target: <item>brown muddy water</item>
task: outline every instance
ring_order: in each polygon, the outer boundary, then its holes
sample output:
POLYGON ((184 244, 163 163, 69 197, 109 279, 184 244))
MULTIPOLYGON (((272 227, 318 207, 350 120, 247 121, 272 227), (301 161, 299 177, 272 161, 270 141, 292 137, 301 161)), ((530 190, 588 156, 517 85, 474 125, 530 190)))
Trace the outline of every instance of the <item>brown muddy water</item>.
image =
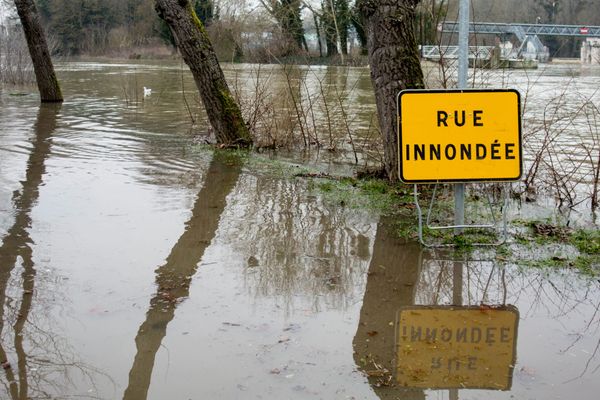
MULTIPOLYGON (((206 128, 201 116, 193 130, 182 98, 180 65, 88 62, 59 64, 59 74, 67 101, 63 105, 39 107, 36 94, 17 95, 7 88, 0 93, 0 357, 0 399, 305 399, 597 399, 600 386, 600 282, 568 271, 544 272, 487 260, 452 263, 447 254, 422 250, 414 243, 404 244, 394 239, 387 224, 372 211, 348 208, 326 200, 304 180, 273 177, 231 156, 216 156, 194 144, 206 128), (478 369, 487 382, 480 385, 504 390, 453 388, 445 380, 427 382, 424 371, 405 366, 421 384, 411 390, 394 384, 396 313, 402 306, 512 304, 519 313, 515 363, 494 374, 477 362, 492 358, 494 346, 505 339, 503 330, 490 331, 486 342, 472 339, 463 363, 430 363, 439 371, 441 364, 464 378, 478 369), (153 89, 150 97, 141 96, 142 85, 153 89)), ((544 71, 499 73, 481 79, 529 88, 532 107, 544 108, 551 91, 574 85, 595 99, 600 70, 550 65, 544 71)), ((304 75, 333 76, 335 85, 346 85, 355 105, 350 114, 354 125, 368 126, 373 109, 366 69, 313 68, 304 75)), ((334 158, 329 151, 287 157, 285 162, 297 165, 307 162, 325 172, 351 172, 354 153, 341 133, 333 141, 346 150, 334 158)), ((249 82, 249 66, 229 66, 227 76, 249 82)), ((190 105, 195 108, 191 79, 184 74, 190 105)), ((369 136, 367 127, 356 140, 369 136)))

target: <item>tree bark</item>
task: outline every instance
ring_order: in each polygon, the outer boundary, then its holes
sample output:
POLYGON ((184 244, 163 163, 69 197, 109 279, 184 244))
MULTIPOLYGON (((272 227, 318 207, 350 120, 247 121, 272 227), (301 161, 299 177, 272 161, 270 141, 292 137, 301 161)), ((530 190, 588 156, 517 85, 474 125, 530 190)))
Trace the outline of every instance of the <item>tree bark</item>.
POLYGON ((415 15, 415 7, 420 0, 358 0, 358 6, 366 25, 370 69, 372 82, 374 87, 378 113, 378 118, 383 140, 385 169, 390 180, 394 181, 398 180, 398 161, 397 118, 396 99, 400 90, 411 88, 425 88, 413 26, 415 15))
POLYGON ((252 144, 252 139, 239 107, 230 91, 205 28, 196 15, 191 2, 187 0, 155 0, 155 8, 158 14, 171 28, 182 56, 192 73, 206 110, 210 122, 215 132, 217 143, 246 147, 252 144))
POLYGON ((329 0, 324 0, 322 7, 323 13, 321 17, 321 21, 323 25, 323 30, 325 35, 326 51, 328 57, 332 57, 339 54, 337 46, 338 38, 338 32, 336 27, 335 16, 335 10, 333 7, 333 3, 329 0))
POLYGON ((41 102, 62 102, 63 98, 50 55, 44 31, 41 25, 38 11, 33 0, 15 0, 15 4, 25 35, 33 65, 37 83, 41 98, 41 102))

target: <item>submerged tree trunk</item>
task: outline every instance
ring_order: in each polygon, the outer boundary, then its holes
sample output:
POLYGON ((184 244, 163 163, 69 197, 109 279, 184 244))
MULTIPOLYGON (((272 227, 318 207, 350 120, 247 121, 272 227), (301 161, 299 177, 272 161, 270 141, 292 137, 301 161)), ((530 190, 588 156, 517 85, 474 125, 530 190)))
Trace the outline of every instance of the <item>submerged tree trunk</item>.
POLYGON ((15 0, 15 4, 23 29, 32 61, 39 91, 42 102, 62 102, 63 98, 57 78, 54 69, 48 48, 46 37, 40 22, 40 18, 35 4, 33 0, 15 0))
POLYGON ((398 179, 397 119, 396 98, 399 91, 409 88, 424 88, 424 82, 413 27, 413 23, 415 16, 415 7, 420 0, 358 0, 357 4, 365 22, 367 35, 371 76, 375 92, 380 127, 383 139, 384 148, 385 168, 389 178, 394 181, 398 179))
POLYGON ((206 30, 195 13, 192 4, 189 0, 156 0, 155 7, 158 14, 171 28, 182 56, 192 73, 207 112, 208 118, 215 132, 217 141, 223 144, 230 145, 249 146, 252 142, 251 136, 243 118, 239 107, 229 89, 206 30))

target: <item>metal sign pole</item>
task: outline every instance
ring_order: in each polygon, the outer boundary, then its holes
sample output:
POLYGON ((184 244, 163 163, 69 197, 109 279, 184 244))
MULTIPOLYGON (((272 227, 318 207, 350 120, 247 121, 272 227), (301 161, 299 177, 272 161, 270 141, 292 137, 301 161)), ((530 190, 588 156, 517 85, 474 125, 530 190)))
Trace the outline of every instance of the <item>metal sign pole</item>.
MULTIPOLYGON (((469 29, 469 0, 460 0, 459 7, 459 31, 458 38, 459 42, 458 89, 466 89, 468 77, 469 29)), ((454 185, 455 193, 455 212, 454 223, 457 228, 455 228, 455 235, 462 232, 461 226, 465 224, 465 183, 458 183, 454 185)), ((453 304, 458 306, 462 305, 463 267, 461 262, 454 262, 453 285, 453 304)), ((459 393, 458 389, 450 389, 449 396, 451 400, 459 400, 459 393)))
MULTIPOLYGON (((469 28, 469 0, 460 0, 459 9, 459 35, 458 33, 459 45, 458 74, 458 89, 467 89, 468 72, 469 28)), ((454 185, 455 193, 455 214, 454 223, 457 228, 455 228, 455 233, 459 234, 462 230, 461 226, 465 224, 465 183, 458 183, 454 185)))

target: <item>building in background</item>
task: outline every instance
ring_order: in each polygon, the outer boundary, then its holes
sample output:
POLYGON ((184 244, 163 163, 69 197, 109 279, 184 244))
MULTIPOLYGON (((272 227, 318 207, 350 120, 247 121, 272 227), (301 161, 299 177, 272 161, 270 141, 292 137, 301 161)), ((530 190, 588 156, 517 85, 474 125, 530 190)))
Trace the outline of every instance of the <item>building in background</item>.
POLYGON ((588 38, 582 43, 581 52, 581 60, 582 64, 600 64, 600 38, 588 38))

